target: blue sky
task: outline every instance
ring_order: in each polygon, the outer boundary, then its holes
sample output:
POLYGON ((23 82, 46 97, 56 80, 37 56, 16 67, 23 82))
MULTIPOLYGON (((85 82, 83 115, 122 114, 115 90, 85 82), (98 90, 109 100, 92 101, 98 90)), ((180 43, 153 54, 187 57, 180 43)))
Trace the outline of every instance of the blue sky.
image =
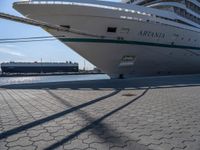
MULTIPOLYGON (((43 62, 44 61, 51 62, 55 61, 56 62, 70 61, 74 62, 78 62, 80 66, 80 68, 83 68, 84 60, 82 57, 62 43, 56 40, 56 41, 35 42, 25 43, 0 44, 0 63, 2 62, 17 61, 23 62, 32 61, 32 62, 36 61, 40 61, 42 57, 43 62)), ((0 39, 9 38, 29 37, 38 36, 50 36, 48 33, 41 29, 41 28, 14 22, 1 19, 0 20, 0 39)), ((12 7, 12 3, 18 0, 0 0, 0 12, 8 13, 10 14, 17 15, 21 15, 15 11, 12 7)), ((86 69, 92 69, 93 65, 86 61, 86 69)), ((112 1, 120 1, 118 0, 109 0, 112 1)))

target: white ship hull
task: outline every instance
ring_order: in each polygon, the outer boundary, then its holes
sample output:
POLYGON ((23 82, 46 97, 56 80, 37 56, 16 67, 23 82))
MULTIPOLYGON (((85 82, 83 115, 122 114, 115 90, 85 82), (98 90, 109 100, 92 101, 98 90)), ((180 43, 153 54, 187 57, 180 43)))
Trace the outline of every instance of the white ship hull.
MULTIPOLYGON (((52 24, 69 26, 78 30, 93 34, 106 36, 101 38, 80 35, 52 30, 46 30, 50 33, 55 36, 65 35, 60 40, 96 66, 112 77, 116 77, 120 75, 129 76, 165 75, 170 74, 181 74, 200 73, 200 33, 183 27, 178 27, 175 25, 167 25, 149 21, 145 22, 137 20, 138 14, 130 14, 126 12, 122 12, 109 9, 86 6, 62 4, 53 5, 51 4, 47 5, 43 4, 39 5, 33 4, 27 4, 16 4, 15 8, 23 14, 31 18, 52 24), (107 27, 117 27, 117 33, 107 33, 107 27), (130 56, 134 60, 124 61, 123 59, 130 56)), ((139 6, 135 6, 137 10, 139 6)))

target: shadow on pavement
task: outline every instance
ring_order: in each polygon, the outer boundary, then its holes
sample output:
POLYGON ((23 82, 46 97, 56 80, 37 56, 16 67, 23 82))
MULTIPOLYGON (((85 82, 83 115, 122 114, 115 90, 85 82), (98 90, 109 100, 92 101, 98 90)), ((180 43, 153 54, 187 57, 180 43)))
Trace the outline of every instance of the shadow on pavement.
POLYGON ((93 121, 88 125, 86 127, 82 128, 66 137, 56 143, 53 144, 46 148, 45 150, 52 150, 57 148, 67 142, 81 134, 91 129, 94 129, 97 125, 101 124, 102 121, 107 118, 111 116, 115 113, 126 107, 142 97, 147 93, 148 89, 147 89, 145 90, 144 91, 144 92, 135 98, 126 103, 104 115, 98 119, 97 119, 93 121))
MULTIPOLYGON (((115 137, 117 135, 119 136, 121 134, 122 136, 122 133, 119 133, 115 130, 111 129, 113 128, 109 126, 109 125, 102 122, 99 122, 97 128, 97 124, 93 124, 96 125, 92 128, 91 132, 93 133, 93 135, 100 139, 102 140, 100 141, 105 141, 105 138, 101 136, 99 136, 100 134, 104 134, 106 138, 107 137, 115 137)), ((75 113, 87 122, 86 124, 90 124, 96 120, 96 118, 92 117, 88 112, 78 109, 75 113)), ((64 99, 60 97, 53 92, 49 90, 46 91, 51 95, 51 96, 55 98, 59 101, 66 106, 71 107, 73 107, 73 105, 72 105, 64 99)), ((121 140, 120 138, 116 138, 115 141, 112 141, 111 144, 115 143, 117 144, 121 144, 119 145, 125 144, 121 140)), ((78 133, 77 135, 75 134, 74 136, 78 136, 78 133)), ((107 142, 109 142, 108 140, 107 142)))
POLYGON ((120 90, 117 90, 109 94, 98 98, 90 101, 71 108, 55 114, 47 117, 45 118, 40 119, 32 122, 15 128, 4 132, 0 133, 0 140, 6 138, 10 136, 18 133, 23 131, 34 127, 42 124, 53 120, 55 119, 63 116, 76 111, 80 109, 96 103, 100 101, 105 100, 108 98, 113 96, 120 92, 120 90))

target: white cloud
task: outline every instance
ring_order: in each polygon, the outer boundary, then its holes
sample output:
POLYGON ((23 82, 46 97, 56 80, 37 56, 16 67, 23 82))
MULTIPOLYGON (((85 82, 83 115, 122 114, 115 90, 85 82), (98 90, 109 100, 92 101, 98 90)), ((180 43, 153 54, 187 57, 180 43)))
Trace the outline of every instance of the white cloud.
POLYGON ((16 45, 8 44, 4 45, 3 46, 3 47, 14 48, 18 48, 16 45))
POLYGON ((16 50, 12 50, 16 48, 15 46, 11 45, 6 45, 1 47, 0 48, 0 53, 2 53, 14 56, 23 57, 24 57, 24 55, 18 51, 16 50))

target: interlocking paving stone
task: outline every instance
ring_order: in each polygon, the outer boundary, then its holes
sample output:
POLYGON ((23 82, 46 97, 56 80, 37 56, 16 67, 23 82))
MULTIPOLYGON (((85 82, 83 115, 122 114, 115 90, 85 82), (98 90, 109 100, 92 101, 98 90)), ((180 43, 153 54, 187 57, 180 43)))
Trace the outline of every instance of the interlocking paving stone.
POLYGON ((157 145, 151 144, 148 146, 150 150, 172 150, 174 147, 172 145, 165 143, 160 144, 159 146, 157 145))
POLYGON ((28 146, 24 147, 20 146, 10 147, 9 150, 36 150, 37 147, 32 145, 33 146, 28 146))
POLYGON ((37 146, 37 150, 42 150, 46 148, 47 147, 49 146, 47 145, 50 145, 54 143, 55 141, 56 140, 51 140, 47 141, 39 140, 41 141, 37 141, 32 144, 35 146, 37 146))
POLYGON ((57 150, 68 149, 104 150, 111 149, 116 150, 120 149, 139 150, 200 150, 200 144, 200 76, 184 76, 182 77, 167 77, 143 78, 119 80, 93 81, 86 81, 70 83, 60 83, 54 84, 52 83, 32 85, 19 85, 2 87, 0 91, 0 150, 24 150, 59 149, 57 150), (41 86, 49 86, 44 88, 41 86))
POLYGON ((0 140, 0 150, 7 150, 9 148, 5 145, 8 143, 3 140, 0 140))
POLYGON ((89 147, 89 145, 82 142, 82 140, 76 139, 72 141, 71 142, 69 145, 65 145, 64 148, 67 149, 85 149, 89 147))
POLYGON ((8 137, 6 140, 7 142, 11 142, 16 141, 20 138, 25 137, 27 137, 27 133, 24 132, 22 133, 22 132, 8 137))
POLYGON ((49 141, 53 139, 53 137, 48 133, 40 133, 38 136, 31 138, 31 141, 42 141, 40 140, 49 141))
POLYGON ((22 137, 16 140, 17 141, 8 142, 7 145, 8 147, 21 146, 23 147, 32 145, 33 142, 31 142, 29 137, 22 137))
POLYGON ((48 131, 44 129, 40 129, 36 130, 31 129, 27 131, 29 137, 34 138, 32 137, 36 137, 43 133, 47 132, 48 131))

